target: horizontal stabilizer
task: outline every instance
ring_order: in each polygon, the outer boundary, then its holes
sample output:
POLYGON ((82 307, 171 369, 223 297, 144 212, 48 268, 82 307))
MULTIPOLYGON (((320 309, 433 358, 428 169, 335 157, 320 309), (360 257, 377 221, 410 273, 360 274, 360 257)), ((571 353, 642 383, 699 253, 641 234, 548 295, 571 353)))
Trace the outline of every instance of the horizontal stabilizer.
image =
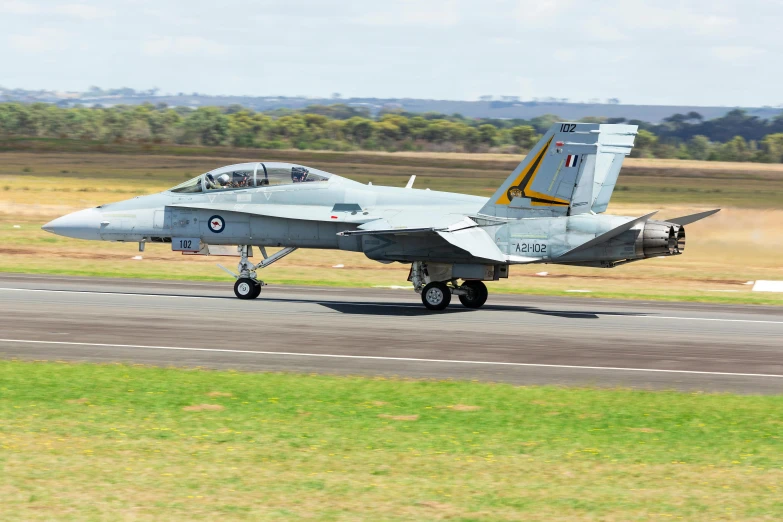
POLYGON ((647 221, 659 211, 655 211, 648 214, 629 221, 582 244, 562 254, 555 259, 560 260, 565 257, 588 249, 604 242, 631 229, 638 224, 647 221))
POLYGON ((715 214, 721 210, 719 209, 716 209, 707 211, 690 215, 666 220, 668 222, 680 225, 687 225, 705 218, 715 214))

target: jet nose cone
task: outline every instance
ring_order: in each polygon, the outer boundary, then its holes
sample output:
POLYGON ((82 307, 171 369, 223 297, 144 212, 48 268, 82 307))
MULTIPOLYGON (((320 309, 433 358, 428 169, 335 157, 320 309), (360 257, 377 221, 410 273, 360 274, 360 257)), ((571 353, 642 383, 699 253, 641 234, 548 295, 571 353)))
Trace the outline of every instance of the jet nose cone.
POLYGON ((95 240, 101 239, 100 234, 102 215, 97 209, 91 208, 66 215, 56 219, 42 226, 42 229, 48 232, 63 236, 80 239, 95 240))

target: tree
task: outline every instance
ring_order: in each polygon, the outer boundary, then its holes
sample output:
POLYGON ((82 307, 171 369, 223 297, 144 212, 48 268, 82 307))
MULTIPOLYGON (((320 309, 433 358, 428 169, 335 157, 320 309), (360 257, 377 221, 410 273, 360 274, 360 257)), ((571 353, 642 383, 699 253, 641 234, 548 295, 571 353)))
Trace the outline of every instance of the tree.
POLYGON ((356 143, 360 144, 369 139, 373 133, 373 121, 369 119, 355 116, 347 120, 345 128, 347 135, 356 143))
POLYGON ((400 138, 400 128, 391 121, 382 121, 374 123, 375 131, 379 137, 383 140, 388 141, 392 141, 396 140, 400 138))
POLYGON ((254 146, 262 129, 261 122, 257 121, 253 113, 245 109, 228 115, 230 140, 232 145, 236 147, 250 147, 254 146))
POLYGON ((193 143, 211 146, 220 145, 227 141, 229 134, 229 122, 228 117, 215 107, 205 107, 197 109, 184 120, 183 127, 184 133, 182 138, 185 143, 193 143))
POLYGON ((699 160, 704 160, 708 159, 712 145, 709 139, 705 136, 701 135, 697 135, 690 139, 687 143, 686 147, 688 155, 690 159, 699 160))
POLYGON ((634 147, 631 154, 632 157, 653 157, 653 152, 652 152, 658 141, 658 137, 646 130, 639 130, 635 139, 634 147))
POLYGON ((583 123, 599 123, 597 124, 604 123, 607 119, 603 117, 593 116, 587 116, 582 118, 579 121, 583 123))
POLYGON ((496 135, 498 130, 495 126, 488 124, 483 124, 478 127, 478 131, 480 136, 480 141, 491 146, 496 135))
POLYGON ((765 136, 765 137, 761 142, 762 160, 775 163, 783 163, 783 133, 776 133, 765 136))
POLYGON ((717 159, 721 161, 748 161, 750 158, 753 152, 747 141, 741 136, 735 136, 733 139, 721 145, 717 149, 717 159))
POLYGON ((551 114, 547 114, 540 116, 536 117, 531 120, 531 124, 533 125, 537 132, 542 134, 547 132, 552 126, 555 123, 562 120, 559 116, 551 114))
POLYGON ((524 149, 528 150, 535 144, 536 138, 536 133, 534 127, 527 125, 513 127, 510 131, 513 142, 518 146, 524 149))

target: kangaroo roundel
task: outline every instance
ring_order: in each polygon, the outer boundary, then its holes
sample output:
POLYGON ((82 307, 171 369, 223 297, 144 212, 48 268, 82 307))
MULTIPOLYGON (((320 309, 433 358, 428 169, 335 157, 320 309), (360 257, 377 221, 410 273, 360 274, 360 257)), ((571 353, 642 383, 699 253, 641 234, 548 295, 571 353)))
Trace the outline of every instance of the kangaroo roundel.
POLYGON ((224 230, 225 226, 225 222, 223 218, 218 215, 213 215, 209 220, 208 225, 210 230, 215 233, 220 233, 224 230))

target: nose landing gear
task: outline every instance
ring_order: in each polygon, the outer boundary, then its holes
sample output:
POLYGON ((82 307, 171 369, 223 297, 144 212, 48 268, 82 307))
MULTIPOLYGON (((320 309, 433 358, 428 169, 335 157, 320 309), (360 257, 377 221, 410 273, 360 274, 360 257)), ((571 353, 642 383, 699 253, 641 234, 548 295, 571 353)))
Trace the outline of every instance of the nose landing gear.
MULTIPOLYGON (((238 247, 240 255, 240 260, 238 266, 239 275, 233 274, 237 279, 234 285, 234 292, 237 298, 244 300, 250 300, 258 298, 265 283, 257 279, 256 270, 266 267, 281 259, 296 250, 296 247, 290 247, 284 248, 270 256, 268 256, 264 247, 260 247, 264 260, 257 264, 254 264, 248 260, 248 256, 252 256, 252 247, 247 245, 242 245, 238 247)), ((227 269, 223 269, 230 273, 227 269)))
POLYGON ((237 297, 242 300, 255 299, 260 295, 263 283, 254 279, 247 277, 241 277, 234 283, 234 292, 237 297))

